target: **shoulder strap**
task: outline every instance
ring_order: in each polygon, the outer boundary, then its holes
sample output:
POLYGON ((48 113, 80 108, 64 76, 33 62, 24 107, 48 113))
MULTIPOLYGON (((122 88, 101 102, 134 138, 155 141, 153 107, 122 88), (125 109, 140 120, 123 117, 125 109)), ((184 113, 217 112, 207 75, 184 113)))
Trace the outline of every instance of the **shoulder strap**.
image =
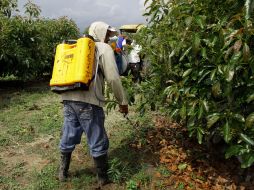
MULTIPOLYGON (((94 87, 93 89, 96 97, 99 101, 106 102, 106 101, 100 98, 97 94, 96 90, 96 86, 97 76, 100 69, 99 66, 99 56, 97 47, 95 47, 95 58, 96 56, 95 60, 96 64, 95 62, 96 66, 94 78, 94 87)), ((101 70, 102 74, 103 74, 103 73, 101 70)))

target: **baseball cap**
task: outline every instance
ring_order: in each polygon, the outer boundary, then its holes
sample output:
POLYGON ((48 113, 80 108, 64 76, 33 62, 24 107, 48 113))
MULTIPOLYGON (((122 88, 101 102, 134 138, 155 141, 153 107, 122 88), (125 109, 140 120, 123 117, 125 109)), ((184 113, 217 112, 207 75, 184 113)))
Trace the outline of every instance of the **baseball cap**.
POLYGON ((112 32, 116 32, 117 31, 114 27, 110 26, 109 26, 107 30, 111 31, 112 32))

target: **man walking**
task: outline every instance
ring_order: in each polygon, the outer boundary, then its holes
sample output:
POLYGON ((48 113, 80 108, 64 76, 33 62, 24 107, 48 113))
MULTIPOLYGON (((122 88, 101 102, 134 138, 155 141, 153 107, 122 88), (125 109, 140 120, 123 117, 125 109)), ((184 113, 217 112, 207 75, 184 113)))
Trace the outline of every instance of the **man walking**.
POLYGON ((96 78, 91 84, 90 89, 87 91, 77 90, 69 91, 62 93, 62 98, 64 106, 64 118, 63 131, 60 143, 61 160, 60 164, 59 177, 59 181, 65 181, 68 176, 68 171, 72 153, 76 145, 80 143, 82 134, 85 133, 86 135, 91 155, 92 155, 96 167, 98 182, 100 186, 107 184, 109 182, 107 173, 108 167, 108 160, 107 156, 109 145, 108 138, 104 126, 105 117, 103 109, 104 104, 105 104, 103 92, 104 88, 104 81, 106 81, 111 89, 119 104, 119 111, 124 114, 128 114, 128 104, 118 72, 113 51, 111 47, 107 43, 112 35, 113 36, 116 30, 104 22, 93 22, 89 29, 89 34, 95 39, 96 53, 96 59, 95 64, 99 67, 96 78))

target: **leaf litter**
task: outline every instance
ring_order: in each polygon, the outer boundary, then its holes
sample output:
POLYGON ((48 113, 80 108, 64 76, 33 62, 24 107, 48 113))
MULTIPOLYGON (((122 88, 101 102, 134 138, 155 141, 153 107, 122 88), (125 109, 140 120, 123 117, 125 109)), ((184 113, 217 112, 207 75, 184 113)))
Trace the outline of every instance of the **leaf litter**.
MULTIPOLYGON (((163 165, 168 171, 166 176, 164 171, 158 171, 154 173, 152 183, 158 183, 159 180, 161 189, 185 189, 189 190, 191 189, 214 190, 249 190, 254 189, 254 182, 253 176, 254 170, 253 166, 248 169, 241 169, 239 161, 235 158, 229 159, 226 160, 220 152, 215 149, 210 147, 205 144, 199 145, 196 140, 188 137, 188 131, 180 125, 167 119, 166 117, 156 115, 153 120, 155 127, 147 131, 145 138, 146 142, 140 143, 141 138, 137 135, 136 140, 130 144, 131 147, 146 152, 150 152, 158 155, 159 159, 158 165, 163 165)), ((158 190, 158 186, 152 184, 151 186, 158 190)))

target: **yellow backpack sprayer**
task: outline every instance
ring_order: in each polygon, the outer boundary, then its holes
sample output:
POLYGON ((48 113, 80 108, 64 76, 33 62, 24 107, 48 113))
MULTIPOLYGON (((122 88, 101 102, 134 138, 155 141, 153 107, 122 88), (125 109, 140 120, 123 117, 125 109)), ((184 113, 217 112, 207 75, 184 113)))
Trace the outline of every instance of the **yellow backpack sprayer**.
POLYGON ((57 46, 56 51, 53 70, 52 77, 50 81, 50 87, 53 92, 59 93, 70 90, 81 89, 88 90, 90 84, 93 79, 94 62, 95 52, 95 42, 91 36, 86 36, 76 40, 71 40, 65 41, 57 46))

